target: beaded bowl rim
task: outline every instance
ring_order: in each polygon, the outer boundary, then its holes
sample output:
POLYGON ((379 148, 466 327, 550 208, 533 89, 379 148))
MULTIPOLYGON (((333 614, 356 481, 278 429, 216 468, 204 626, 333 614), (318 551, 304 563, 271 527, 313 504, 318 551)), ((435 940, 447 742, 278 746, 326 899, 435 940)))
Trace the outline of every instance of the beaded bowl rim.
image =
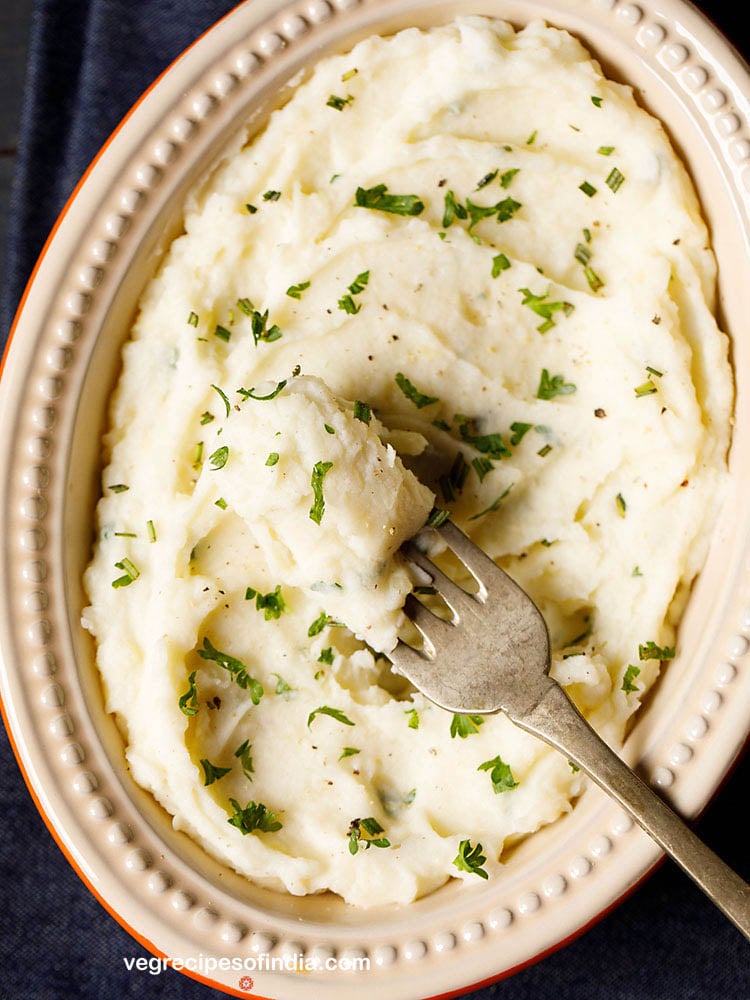
MULTIPOLYGON (((574 31, 601 60, 632 70, 646 104, 674 101, 686 119, 673 127, 706 148, 686 155, 721 244, 716 248, 725 285, 721 300, 728 317, 748 314, 750 291, 726 289, 733 255, 746 267, 750 259, 750 79, 746 65, 702 15, 682 0, 631 3, 620 0, 486 0, 478 3, 431 0, 255 0, 243 3, 209 30, 155 82, 106 144, 74 193, 45 247, 16 317, 0 383, 0 425, 9 460, 0 480, 0 526, 9 543, 0 574, 0 679, 4 714, 17 758, 40 811, 67 858, 98 899, 147 948, 160 957, 203 956, 208 960, 187 973, 229 994, 298 998, 351 996, 352 978, 323 968, 333 958, 343 970, 367 959, 371 971, 357 974, 355 987, 365 1000, 386 993, 395 1000, 462 991, 503 976, 567 941, 617 902, 657 861, 660 853, 620 810, 592 788, 566 819, 536 834, 515 853, 504 884, 467 891, 455 885, 405 909, 356 917, 328 904, 270 901, 174 833, 148 795, 134 788, 97 713, 76 660, 82 649, 71 616, 71 583, 66 574, 66 497, 84 388, 91 388, 90 366, 112 373, 96 352, 109 351, 113 307, 132 298, 145 273, 143 259, 163 246, 155 230, 202 169, 235 142, 240 120, 272 100, 299 71, 327 51, 343 51, 366 34, 444 21, 457 13, 490 13, 518 24, 537 18, 574 31), (255 961, 251 978, 209 963, 238 956, 255 961), (299 955, 322 966, 313 971, 293 967, 299 955), (262 956, 279 959, 280 969, 263 968, 262 956), (716 208, 711 186, 721 180, 722 196, 716 208)), ((664 678, 625 751, 687 817, 704 806, 743 746, 748 731, 750 604, 747 562, 750 528, 740 503, 749 476, 735 457, 735 484, 717 528, 711 580, 701 576, 688 605, 688 632, 697 642, 682 679, 664 678)), ((746 381, 748 344, 734 340, 737 381, 735 456, 747 421, 746 381)))

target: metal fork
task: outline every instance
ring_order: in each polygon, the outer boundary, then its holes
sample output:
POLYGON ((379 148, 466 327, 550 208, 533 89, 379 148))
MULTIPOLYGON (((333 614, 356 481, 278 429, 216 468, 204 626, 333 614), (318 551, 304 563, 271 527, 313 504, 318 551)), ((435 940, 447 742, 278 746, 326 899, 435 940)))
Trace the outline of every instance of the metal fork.
POLYGON ((413 540, 401 548, 407 560, 428 575, 436 592, 443 598, 452 615, 451 621, 441 619, 410 594, 405 610, 424 641, 421 650, 400 641, 390 656, 394 669, 440 707, 460 714, 488 714, 502 711, 522 729, 538 737, 567 756, 633 816, 637 823, 673 858, 746 937, 750 938, 750 886, 711 851, 658 795, 635 774, 590 726, 558 683, 549 676, 550 660, 549 636, 544 619, 531 598, 450 520, 435 529, 476 581, 478 592, 470 594, 437 568, 413 540))

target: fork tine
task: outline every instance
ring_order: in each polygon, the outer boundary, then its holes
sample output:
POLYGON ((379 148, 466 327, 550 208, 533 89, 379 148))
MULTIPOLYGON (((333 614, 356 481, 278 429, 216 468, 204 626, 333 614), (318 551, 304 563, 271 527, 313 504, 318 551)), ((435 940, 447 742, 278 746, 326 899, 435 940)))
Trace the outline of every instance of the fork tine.
POLYGON ((498 573, 498 568, 492 559, 472 541, 452 521, 448 520, 436 530, 450 548, 476 579, 480 586, 480 592, 486 593, 488 586, 488 580, 498 573))
POLYGON ((461 620, 462 615, 475 611, 477 602, 482 602, 482 595, 475 597, 471 595, 453 581, 435 565, 418 547, 413 541, 402 546, 402 553, 409 562, 413 563, 426 573, 431 579, 437 591, 454 614, 454 624, 461 620))

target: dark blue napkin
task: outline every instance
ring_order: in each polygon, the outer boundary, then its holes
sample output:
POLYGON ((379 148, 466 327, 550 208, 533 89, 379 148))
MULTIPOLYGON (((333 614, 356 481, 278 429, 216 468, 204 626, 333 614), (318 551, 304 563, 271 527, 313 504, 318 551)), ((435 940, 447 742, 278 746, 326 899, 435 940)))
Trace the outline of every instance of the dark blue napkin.
MULTIPOLYGON (((99 147, 142 91, 191 41, 235 5, 233 0, 37 0, 33 18, 28 77, 22 113, 20 153, 14 190, 0 324, 3 341, 34 261, 62 205, 99 147)), ((65 861, 36 812, 0 727, 0 800, 3 820, 0 835, 0 998, 11 1000, 153 1000, 203 1000, 212 990, 170 970, 159 975, 127 970, 123 959, 148 955, 94 900, 65 861)), ((511 977, 470 995, 477 1000, 746 1000, 750 997, 750 952, 744 939, 673 864, 668 861, 629 898, 571 944, 511 977)), ((738 766, 696 828, 700 836, 745 877, 749 877, 747 811, 748 763, 738 766)), ((750 46, 741 5, 721 0, 701 5, 747 54, 750 46)))

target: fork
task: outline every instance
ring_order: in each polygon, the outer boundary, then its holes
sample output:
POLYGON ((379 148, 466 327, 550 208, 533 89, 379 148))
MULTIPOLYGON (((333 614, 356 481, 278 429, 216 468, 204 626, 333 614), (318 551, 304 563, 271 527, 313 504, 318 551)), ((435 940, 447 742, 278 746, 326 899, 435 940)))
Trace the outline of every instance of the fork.
POLYGON ((423 640, 419 650, 401 639, 389 657, 396 672, 404 676, 430 700, 448 711, 463 714, 489 714, 503 711, 515 724, 563 753, 621 805, 672 859, 683 869, 746 937, 750 939, 750 886, 701 841, 676 813, 618 756, 581 715, 562 687, 550 675, 550 645, 546 622, 530 597, 450 520, 435 529, 477 583, 477 592, 470 594, 435 566, 413 539, 401 548, 407 562, 421 570, 452 613, 449 621, 437 616, 410 593, 404 609, 423 640))

